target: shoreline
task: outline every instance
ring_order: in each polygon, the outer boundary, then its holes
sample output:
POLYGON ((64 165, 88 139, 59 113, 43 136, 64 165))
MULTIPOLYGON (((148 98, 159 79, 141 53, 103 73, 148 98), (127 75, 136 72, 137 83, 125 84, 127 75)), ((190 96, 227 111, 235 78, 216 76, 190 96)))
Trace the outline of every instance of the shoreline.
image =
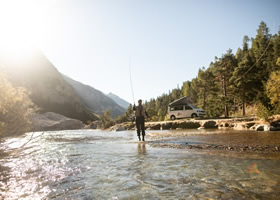
MULTIPOLYGON (((276 115, 268 122, 255 118, 256 117, 238 118, 204 119, 183 119, 171 121, 145 122, 146 130, 168 130, 201 129, 214 129, 237 130, 241 130, 264 131, 280 131, 280 115, 276 115)), ((106 130, 113 131, 135 130, 135 122, 125 122, 123 123, 117 124, 106 130)))

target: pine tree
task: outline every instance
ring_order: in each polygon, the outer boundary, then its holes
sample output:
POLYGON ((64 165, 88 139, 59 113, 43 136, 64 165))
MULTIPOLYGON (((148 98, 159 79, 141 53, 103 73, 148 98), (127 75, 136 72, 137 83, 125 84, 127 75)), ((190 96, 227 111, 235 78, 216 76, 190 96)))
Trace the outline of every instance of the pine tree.
POLYGON ((255 70, 253 69, 252 71, 252 66, 254 65, 253 54, 252 56, 252 51, 250 51, 248 47, 248 43, 249 39, 248 36, 244 36, 243 41, 243 49, 239 51, 236 57, 238 61, 238 65, 234 70, 234 71, 230 80, 233 84, 232 87, 234 91, 234 99, 238 101, 236 102, 241 102, 243 115, 244 117, 246 113, 245 108, 245 104, 251 102, 253 97, 254 97, 254 93, 252 89, 254 86, 253 82, 255 70))
POLYGON ((217 60, 216 61, 214 64, 216 75, 221 84, 223 100, 224 104, 224 113, 225 117, 228 117, 229 116, 229 112, 228 105, 231 99, 230 97, 229 90, 231 84, 230 79, 233 73, 233 72, 237 65, 237 60, 232 53, 232 51, 233 50, 229 49, 226 54, 222 55, 222 57, 217 60))
POLYGON ((275 65, 276 70, 279 70, 280 68, 279 69, 280 65, 280 29, 279 27, 278 36, 277 33, 274 37, 273 45, 273 49, 274 61, 276 61, 276 67, 275 65))
POLYGON ((206 71, 204 67, 201 69, 199 69, 198 76, 198 85, 199 89, 198 94, 199 98, 198 101, 198 105, 204 109, 205 110, 207 106, 207 101, 208 97, 213 91, 216 85, 215 82, 215 76, 209 67, 206 71))
POLYGON ((265 84, 268 79, 271 72, 275 70, 275 63, 273 59, 273 49, 271 37, 271 34, 269 34, 269 30, 266 24, 262 21, 259 26, 255 39, 252 39, 252 50, 255 57, 256 62, 254 67, 255 69, 255 78, 254 83, 255 87, 254 88, 256 92, 256 98, 264 104, 267 104, 268 100, 266 96, 265 94, 264 96, 265 88, 265 84))

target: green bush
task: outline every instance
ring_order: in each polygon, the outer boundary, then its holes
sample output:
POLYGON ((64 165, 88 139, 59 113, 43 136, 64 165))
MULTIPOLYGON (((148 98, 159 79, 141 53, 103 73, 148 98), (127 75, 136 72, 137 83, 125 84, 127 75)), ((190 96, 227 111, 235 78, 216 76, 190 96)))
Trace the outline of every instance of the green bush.
POLYGON ((258 117, 267 121, 268 121, 268 119, 271 115, 272 117, 272 112, 267 107, 260 103, 257 105, 257 108, 256 113, 257 117, 258 117))
POLYGON ((100 121, 99 125, 100 127, 105 129, 110 127, 111 126, 115 124, 114 119, 113 121, 112 115, 110 110, 105 110, 104 113, 99 116, 100 117, 100 121))
POLYGON ((280 112, 280 71, 274 71, 276 72, 272 72, 268 81, 267 82, 266 87, 266 91, 267 95, 270 100, 271 105, 273 106, 273 111, 274 109, 275 114, 279 114, 280 112))
POLYGON ((17 135, 24 133, 30 130, 30 115, 35 111, 35 107, 29 96, 27 92, 24 88, 20 87, 13 87, 11 83, 6 80, 2 74, 0 74, 0 137, 10 136, 17 135))

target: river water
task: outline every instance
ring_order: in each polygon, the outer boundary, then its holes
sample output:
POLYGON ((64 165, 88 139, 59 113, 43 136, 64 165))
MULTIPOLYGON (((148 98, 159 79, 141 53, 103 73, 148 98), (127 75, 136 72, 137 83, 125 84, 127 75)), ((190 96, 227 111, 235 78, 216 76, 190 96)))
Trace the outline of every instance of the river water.
POLYGON ((147 143, 138 143, 134 132, 129 131, 119 132, 109 132, 94 130, 80 130, 76 131, 67 131, 36 133, 28 133, 25 137, 9 139, 1 145, 1 149, 5 152, 11 152, 6 155, 1 155, 0 164, 0 199, 89 199, 175 199, 280 199, 280 159, 267 159, 263 156, 259 158, 253 157, 213 155, 185 149, 176 149, 152 147, 152 138, 153 132, 148 132, 147 143), (25 144, 33 136, 32 140, 25 144))

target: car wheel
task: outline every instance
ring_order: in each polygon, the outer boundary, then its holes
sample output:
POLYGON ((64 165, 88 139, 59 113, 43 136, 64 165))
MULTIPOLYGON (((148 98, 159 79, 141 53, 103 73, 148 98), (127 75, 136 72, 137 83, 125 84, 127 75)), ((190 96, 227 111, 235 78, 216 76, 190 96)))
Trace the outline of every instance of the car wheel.
POLYGON ((194 113, 190 116, 193 118, 199 117, 197 115, 197 114, 194 113))
POLYGON ((170 118, 171 120, 175 120, 176 118, 173 114, 170 118))

